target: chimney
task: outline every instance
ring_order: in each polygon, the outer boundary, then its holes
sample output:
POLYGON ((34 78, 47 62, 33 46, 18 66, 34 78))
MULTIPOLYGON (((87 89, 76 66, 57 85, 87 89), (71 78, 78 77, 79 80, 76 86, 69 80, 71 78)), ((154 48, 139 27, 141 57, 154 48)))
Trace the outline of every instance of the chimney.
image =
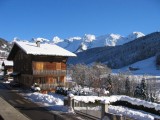
POLYGON ((40 41, 36 41, 37 47, 40 47, 40 41))

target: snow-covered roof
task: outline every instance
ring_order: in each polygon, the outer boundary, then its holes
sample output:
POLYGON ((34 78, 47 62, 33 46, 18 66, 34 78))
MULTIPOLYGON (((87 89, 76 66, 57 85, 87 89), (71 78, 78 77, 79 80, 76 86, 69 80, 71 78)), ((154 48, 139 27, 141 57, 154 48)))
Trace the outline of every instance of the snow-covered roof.
POLYGON ((37 44, 35 43, 28 42, 16 41, 14 44, 18 45, 26 54, 40 55, 44 55, 57 56, 63 56, 70 57, 74 57, 77 55, 73 53, 58 46, 54 44, 42 43, 41 42, 40 47, 37 47, 37 44))
POLYGON ((13 61, 11 61, 5 60, 5 62, 4 60, 2 64, 4 64, 6 66, 13 66, 13 61))

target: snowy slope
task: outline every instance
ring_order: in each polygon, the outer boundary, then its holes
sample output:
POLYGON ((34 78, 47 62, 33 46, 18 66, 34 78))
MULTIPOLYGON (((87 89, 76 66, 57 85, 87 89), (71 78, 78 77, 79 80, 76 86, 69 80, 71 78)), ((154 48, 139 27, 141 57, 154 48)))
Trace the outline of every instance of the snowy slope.
POLYGON ((107 35, 97 37, 95 41, 93 41, 92 48, 96 47, 111 46, 116 46, 118 41, 123 39, 125 38, 120 35, 116 34, 109 34, 107 35))
POLYGON ((139 61, 135 63, 124 67, 120 69, 114 69, 113 72, 116 73, 121 72, 119 71, 124 72, 129 70, 129 67, 138 68, 140 69, 135 71, 130 71, 134 74, 139 75, 145 75, 146 74, 151 75, 155 75, 160 76, 160 70, 157 70, 155 61, 155 57, 152 57, 141 61, 139 61))
POLYGON ((87 34, 86 34, 82 37, 72 37, 68 39, 64 39, 64 40, 56 36, 53 39, 53 43, 54 43, 70 51, 75 52, 80 52, 88 49, 91 48, 99 47, 110 46, 122 45, 123 44, 131 41, 137 38, 144 36, 144 34, 140 32, 134 32, 132 33, 126 37, 124 37, 118 34, 109 34, 97 37, 95 35, 87 34))

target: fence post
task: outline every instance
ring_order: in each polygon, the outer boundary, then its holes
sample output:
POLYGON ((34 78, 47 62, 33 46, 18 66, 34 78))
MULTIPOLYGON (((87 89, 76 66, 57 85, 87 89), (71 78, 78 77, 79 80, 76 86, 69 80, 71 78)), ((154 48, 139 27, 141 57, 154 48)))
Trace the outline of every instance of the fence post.
POLYGON ((126 120, 124 119, 126 118, 121 115, 117 115, 116 118, 118 120, 126 120))
POLYGON ((64 97, 64 106, 67 106, 68 104, 68 97, 64 97))
POLYGON ((73 94, 69 94, 68 97, 68 105, 70 108, 71 109, 75 108, 74 107, 74 103, 73 98, 74 100, 74 95, 73 94))
POLYGON ((105 100, 106 101, 101 101, 101 108, 102 106, 101 111, 101 119, 103 119, 105 115, 105 113, 108 113, 108 108, 109 102, 105 100))

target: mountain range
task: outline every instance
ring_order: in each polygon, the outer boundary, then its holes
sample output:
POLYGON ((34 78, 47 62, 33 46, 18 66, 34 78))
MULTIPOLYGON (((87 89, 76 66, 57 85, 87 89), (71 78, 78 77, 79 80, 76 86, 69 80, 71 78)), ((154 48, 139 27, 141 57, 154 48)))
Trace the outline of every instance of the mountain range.
MULTIPOLYGON (((75 64, 80 63, 91 64, 95 62, 101 62, 106 64, 110 67, 114 69, 118 69, 135 63, 139 61, 147 59, 151 57, 155 57, 156 55, 160 53, 160 32, 154 32, 150 34, 146 35, 140 32, 134 32, 125 37, 118 34, 108 34, 101 36, 96 37, 95 35, 87 34, 81 37, 73 37, 66 39, 62 39, 57 36, 52 39, 54 40, 48 40, 44 38, 35 38, 51 44, 56 44, 68 50, 77 54, 77 57, 73 58, 69 58, 68 63, 69 64, 75 64)), ((12 44, 12 42, 8 42, 4 39, 0 39, 0 56, 7 56, 11 48, 12 44)), ((16 37, 14 40, 18 40, 16 37)), ((36 39, 33 39, 29 41, 32 41, 36 39)), ((156 66, 156 61, 155 64, 156 66)))
MULTIPOLYGON (((70 64, 75 64, 80 63, 91 64, 95 62, 99 62, 107 64, 110 68, 117 69, 121 68, 142 60, 155 56, 160 53, 160 32, 156 32, 149 34, 135 39, 131 41, 121 45, 112 46, 102 47, 98 47, 86 50, 86 51, 81 52, 77 53, 77 57, 75 58, 70 58, 69 61, 70 64)), ((156 66, 156 62, 155 60, 155 64, 156 66)))
POLYGON ((86 34, 82 37, 73 37, 66 39, 62 39, 57 36, 53 38, 53 43, 54 43, 66 49, 75 53, 81 52, 86 50, 89 49, 98 47, 111 46, 121 45, 128 42, 133 40, 137 38, 145 36, 143 33, 139 32, 134 32, 125 37, 118 34, 108 34, 101 36, 96 37, 95 35, 87 34, 86 34))
MULTIPOLYGON (((118 34, 108 34, 101 36, 96 37, 95 35, 87 34, 81 37, 71 37, 67 39, 62 39, 57 36, 54 37, 53 40, 49 40, 44 38, 35 38, 38 39, 39 39, 44 42, 51 43, 51 44, 53 43, 58 45, 72 52, 76 53, 84 51, 88 49, 99 47, 110 46, 114 46, 123 44, 133 40, 140 37, 144 36, 144 34, 140 32, 134 32, 132 33, 126 37, 122 36, 118 34)), ((2 38, 0 38, 0 55, 3 56, 7 56, 12 46, 12 42, 8 42, 8 41, 2 38)), ((13 41, 21 41, 17 38, 14 38, 13 41)), ((32 39, 28 41, 30 41, 32 42, 36 40, 33 38, 32 39)), ((22 41, 26 41, 28 40, 24 40, 22 41)))

